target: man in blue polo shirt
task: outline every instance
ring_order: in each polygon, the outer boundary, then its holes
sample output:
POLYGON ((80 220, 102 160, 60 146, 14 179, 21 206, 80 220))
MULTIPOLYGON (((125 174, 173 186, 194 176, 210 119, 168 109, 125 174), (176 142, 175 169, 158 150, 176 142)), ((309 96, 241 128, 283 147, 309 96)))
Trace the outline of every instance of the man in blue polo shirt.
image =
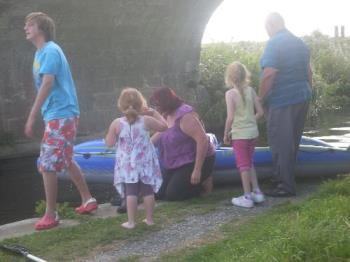
POLYGON ((308 48, 302 40, 294 35, 286 29, 283 18, 277 13, 271 13, 266 20, 266 29, 270 39, 267 44, 260 62, 262 70, 262 74, 259 91, 260 98, 265 105, 267 110, 267 125, 268 139, 272 154, 274 173, 274 177, 277 185, 271 192, 267 192, 267 195, 278 197, 292 196, 296 194, 295 173, 296 158, 305 122, 308 109, 309 101, 311 97, 312 73, 310 66, 310 53, 308 48))

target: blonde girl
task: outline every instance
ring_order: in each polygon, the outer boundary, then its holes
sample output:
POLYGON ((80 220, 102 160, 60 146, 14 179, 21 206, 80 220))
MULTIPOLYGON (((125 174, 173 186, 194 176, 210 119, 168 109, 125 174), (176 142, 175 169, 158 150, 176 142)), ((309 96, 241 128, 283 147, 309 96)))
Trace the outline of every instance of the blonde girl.
POLYGON ((167 130, 167 124, 161 115, 154 110, 147 109, 147 105, 145 100, 141 93, 135 88, 125 88, 122 92, 118 100, 118 107, 124 116, 120 118, 115 119, 111 124, 105 139, 106 145, 110 147, 116 145, 116 157, 114 181, 115 186, 123 199, 126 194, 128 221, 122 224, 123 228, 131 229, 135 227, 135 220, 137 209, 137 203, 139 195, 143 196, 146 213, 146 219, 143 221, 148 225, 153 225, 154 193, 158 191, 162 182, 161 171, 155 149, 150 139, 150 130, 160 132, 167 130))
POLYGON ((225 83, 230 89, 226 92, 225 97, 227 109, 227 117, 225 125, 224 140, 224 144, 231 144, 235 153, 236 165, 240 172, 244 193, 244 195, 232 199, 233 205, 243 207, 250 208, 254 206, 254 203, 259 203, 264 201, 264 196, 259 187, 255 169, 253 165, 253 158, 256 142, 258 135, 257 119, 263 116, 263 109, 259 100, 253 88, 249 86, 249 80, 250 76, 248 71, 244 65, 239 62, 232 62, 227 68, 225 78, 225 83))

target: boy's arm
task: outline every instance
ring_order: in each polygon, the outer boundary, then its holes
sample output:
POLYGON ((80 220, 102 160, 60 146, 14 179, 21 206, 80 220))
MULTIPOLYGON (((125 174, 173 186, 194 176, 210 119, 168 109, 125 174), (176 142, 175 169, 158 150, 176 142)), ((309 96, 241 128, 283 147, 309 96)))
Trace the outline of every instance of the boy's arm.
POLYGON ((25 135, 28 137, 33 137, 33 128, 35 121, 35 119, 41 107, 49 95, 54 82, 55 76, 46 74, 43 77, 42 83, 40 87, 32 107, 29 115, 26 122, 25 127, 25 135))

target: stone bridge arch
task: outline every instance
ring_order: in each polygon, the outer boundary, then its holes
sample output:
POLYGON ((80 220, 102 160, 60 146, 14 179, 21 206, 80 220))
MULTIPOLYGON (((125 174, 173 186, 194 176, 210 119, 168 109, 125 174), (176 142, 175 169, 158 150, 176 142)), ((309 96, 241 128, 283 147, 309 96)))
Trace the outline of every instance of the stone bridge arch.
POLYGON ((0 132, 9 132, 21 137, 24 123, 34 96, 34 91, 31 74, 31 66, 34 49, 25 39, 23 29, 24 16, 33 11, 44 11, 56 20, 57 32, 57 40, 66 52, 71 66, 78 91, 82 115, 80 131, 84 133, 94 133, 105 129, 110 121, 116 114, 116 96, 123 85, 141 87, 147 93, 148 87, 163 84, 176 88, 183 96, 188 95, 186 84, 191 81, 197 81, 198 77, 197 69, 200 53, 201 39, 207 23, 212 14, 222 0, 49 0, 0 0, 0 128, 0 132))

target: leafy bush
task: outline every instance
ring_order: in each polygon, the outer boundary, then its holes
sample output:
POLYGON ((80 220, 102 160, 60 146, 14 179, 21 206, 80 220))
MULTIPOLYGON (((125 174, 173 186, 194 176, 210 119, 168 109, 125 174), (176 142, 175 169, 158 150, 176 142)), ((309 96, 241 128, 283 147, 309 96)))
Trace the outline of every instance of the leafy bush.
POLYGON ((317 111, 323 111, 339 109, 346 109, 350 107, 350 98, 348 94, 350 93, 350 38, 330 38, 319 33, 315 32, 310 36, 305 37, 305 41, 311 49, 312 59, 312 65, 314 73, 314 90, 316 94, 314 101, 313 108, 317 111))
MULTIPOLYGON (((209 132, 213 132, 221 137, 224 129, 224 125, 226 114, 226 107, 224 97, 225 92, 224 75, 227 65, 232 62, 237 60, 245 64, 252 75, 251 86, 257 88, 259 84, 260 70, 259 61, 266 43, 250 42, 239 42, 235 43, 218 43, 206 44, 202 46, 201 60, 199 66, 201 77, 200 85, 204 87, 208 95, 205 100, 198 103, 198 110, 202 117, 209 132)), ((322 112, 350 108, 350 68, 350 38, 330 38, 318 32, 314 32, 313 34, 304 38, 311 51, 311 62, 313 69, 313 96, 310 110, 309 117, 316 117, 322 112)))
POLYGON ((215 133, 220 136, 223 131, 226 114, 226 108, 224 95, 226 91, 224 80, 224 76, 227 65, 234 61, 239 61, 245 64, 252 75, 251 85, 256 88, 259 82, 259 60, 263 50, 263 43, 243 42, 239 43, 219 43, 204 45, 202 48, 201 60, 199 65, 201 76, 201 85, 203 85, 207 91, 208 95, 206 100, 198 105, 198 110, 202 117, 206 125, 207 130, 215 133))

